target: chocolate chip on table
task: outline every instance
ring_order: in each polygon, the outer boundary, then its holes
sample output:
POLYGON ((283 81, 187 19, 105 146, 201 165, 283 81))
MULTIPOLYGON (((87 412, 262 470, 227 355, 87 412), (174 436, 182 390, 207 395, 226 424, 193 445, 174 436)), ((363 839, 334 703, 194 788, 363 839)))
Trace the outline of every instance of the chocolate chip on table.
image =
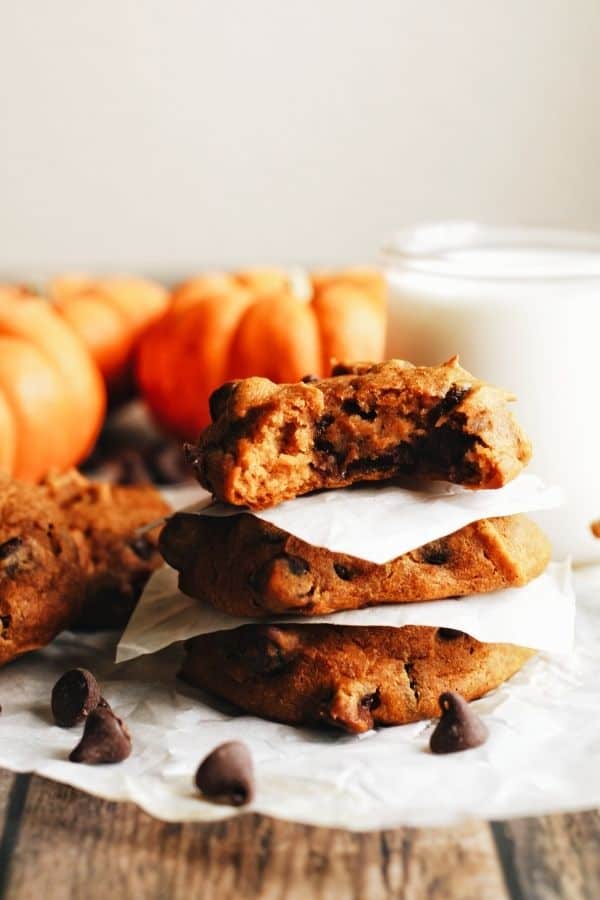
POLYGON ((0 544, 0 561, 8 559, 18 551, 23 543, 22 538, 17 536, 7 540, 0 544))
POLYGON ((430 748, 433 754, 443 754, 461 751, 477 747, 486 742, 489 733, 487 727, 462 696, 453 690, 440 694, 439 703, 442 713, 441 717, 430 739, 430 748))
POLYGON ((160 485, 178 484, 191 478, 192 472, 186 460, 182 447, 178 443, 159 439, 142 447, 126 446, 111 447, 103 451, 100 447, 88 459, 82 468, 97 480, 119 485, 143 485, 156 483, 160 485))
POLYGON ((79 743, 68 757, 71 762, 90 764, 109 764, 123 761, 130 755, 132 746, 131 739, 127 728, 122 720, 118 717, 107 706, 94 709, 88 716, 86 721, 83 735, 79 743))
POLYGON ((54 686, 51 697, 51 707, 55 722, 61 727, 68 728, 83 722, 102 700, 98 684, 92 673, 82 668, 75 668, 64 673, 54 686))
POLYGON ((174 485, 193 478, 193 474, 185 458, 182 447, 178 443, 163 442, 153 447, 149 452, 147 462, 151 469, 157 484, 162 485, 174 485))
POLYGON ((149 484, 153 483, 153 478, 151 470, 143 454, 139 450, 131 448, 123 448, 106 462, 108 464, 112 463, 121 468, 116 477, 116 483, 122 485, 131 486, 149 484))
POLYGON ((234 806, 246 805, 253 800, 255 793, 254 768, 252 758, 246 745, 239 741, 229 741, 215 748, 201 763, 195 775, 195 784, 204 796, 214 802, 234 806))

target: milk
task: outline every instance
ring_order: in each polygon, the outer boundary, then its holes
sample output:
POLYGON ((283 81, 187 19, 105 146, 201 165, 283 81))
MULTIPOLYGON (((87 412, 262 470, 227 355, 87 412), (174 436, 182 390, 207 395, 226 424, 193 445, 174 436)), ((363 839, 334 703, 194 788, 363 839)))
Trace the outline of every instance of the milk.
POLYGON ((513 410, 533 441, 534 454, 530 469, 550 482, 561 484, 566 494, 566 507, 536 516, 552 539, 556 557, 570 553, 578 563, 600 559, 600 541, 590 536, 589 523, 600 516, 600 237, 552 231, 499 229, 452 223, 446 226, 429 226, 398 236, 385 251, 384 261, 390 289, 390 300, 387 357, 402 357, 418 364, 437 364, 459 352, 461 364, 476 375, 519 395, 513 410))

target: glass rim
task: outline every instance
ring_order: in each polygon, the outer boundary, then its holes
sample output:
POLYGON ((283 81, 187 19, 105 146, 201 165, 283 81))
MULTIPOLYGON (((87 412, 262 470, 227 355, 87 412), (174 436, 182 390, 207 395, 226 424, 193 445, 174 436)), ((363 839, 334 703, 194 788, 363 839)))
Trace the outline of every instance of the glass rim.
POLYGON ((451 220, 437 223, 425 223, 397 231, 384 243, 380 251, 380 263, 387 268, 399 267, 416 274, 467 281, 537 282, 560 281, 600 281, 600 232, 531 226, 499 226, 459 220, 451 220), (539 268, 534 272, 497 270, 474 272, 457 271, 457 263, 447 258, 447 254, 471 249, 496 250, 501 248, 555 250, 593 253, 598 255, 598 271, 580 271, 575 265, 572 271, 540 273, 539 268))

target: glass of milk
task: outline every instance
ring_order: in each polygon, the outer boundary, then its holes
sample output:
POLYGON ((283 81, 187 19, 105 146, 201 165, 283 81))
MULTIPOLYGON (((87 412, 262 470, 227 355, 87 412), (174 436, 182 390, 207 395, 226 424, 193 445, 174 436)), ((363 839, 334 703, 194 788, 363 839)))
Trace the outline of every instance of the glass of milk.
POLYGON ((600 540, 591 537, 590 522, 600 517, 600 235, 544 229, 490 227, 460 221, 423 226, 397 233, 383 249, 383 262, 390 288, 387 357, 400 357, 417 364, 439 364, 458 352, 461 364, 478 377, 514 392, 519 398, 513 410, 533 442, 534 456, 529 470, 540 474, 547 482, 562 485, 567 503, 562 509, 535 515, 553 542, 556 557, 571 554, 576 562, 600 561, 600 540))

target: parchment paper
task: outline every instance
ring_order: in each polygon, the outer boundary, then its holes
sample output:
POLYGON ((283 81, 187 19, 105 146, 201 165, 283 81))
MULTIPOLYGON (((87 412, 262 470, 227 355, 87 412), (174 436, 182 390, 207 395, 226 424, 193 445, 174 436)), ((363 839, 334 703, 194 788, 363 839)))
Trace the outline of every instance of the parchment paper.
POLYGON ((88 637, 65 634, 47 648, 0 670, 0 701, 5 709, 0 720, 0 765, 16 771, 32 771, 109 799, 134 801, 151 814, 170 821, 213 820, 244 812, 204 802, 192 789, 193 774, 201 758, 219 742, 237 737, 246 741, 255 759, 258 791, 252 810, 291 820, 361 830, 407 825, 427 826, 456 823, 468 817, 496 819, 600 806, 600 679, 597 672, 600 655, 600 568, 578 575, 578 612, 576 652, 566 657, 541 656, 533 660, 508 683, 474 705, 490 727, 490 738, 484 746, 461 754, 435 757, 427 750, 432 724, 426 723, 380 730, 362 737, 297 729, 235 714, 196 693, 178 690, 175 678, 181 654, 178 646, 119 665, 112 663, 117 637, 105 634, 88 637), (135 749, 129 760, 116 766, 94 767, 69 763, 65 758, 79 739, 80 729, 62 730, 50 724, 49 697, 52 684, 67 667, 85 665, 97 674, 109 703, 129 722, 135 749))
POLYGON ((201 634, 230 629, 246 624, 288 622, 383 626, 423 625, 453 628, 467 633, 481 641, 511 643, 551 652, 566 653, 572 649, 575 609, 575 600, 570 577, 570 562, 551 563, 546 572, 524 587, 434 602, 391 604, 321 616, 303 617, 277 616, 261 620, 228 616, 199 601, 188 597, 177 589, 177 572, 166 566, 154 573, 145 590, 117 648, 117 661, 122 662, 143 654, 155 652, 171 644, 201 634))
MULTIPOLYGON (((0 670, 0 765, 15 771, 32 771, 108 799, 133 801, 154 816, 171 821, 211 821, 250 810, 296 821, 362 830, 408 825, 450 824, 469 817, 498 818, 600 806, 600 777, 597 764, 600 740, 598 659, 600 655, 600 568, 582 578, 575 653, 536 657, 508 683, 474 705, 490 727, 490 739, 482 748, 439 758, 428 753, 431 722, 386 729, 356 737, 333 732, 298 729, 247 716, 177 683, 182 645, 176 644, 118 665, 113 662, 118 637, 107 633, 89 636, 66 633, 46 648, 0 670), (84 665, 95 673, 111 706, 126 720, 132 734, 134 751, 129 759, 118 765, 93 767, 68 762, 68 754, 79 740, 81 729, 64 730, 53 725, 48 704, 52 685, 67 668, 84 665), (200 761, 215 745, 232 738, 242 738, 252 751, 257 773, 257 796, 253 806, 238 810, 206 803, 193 788, 193 775, 200 761)), ((556 566, 529 591, 533 605, 528 617, 532 641, 551 633, 550 621, 568 636, 572 606, 565 566, 556 566)), ((485 618, 490 627, 493 603, 503 614, 493 627, 494 640, 501 640, 500 623, 524 623, 528 594, 519 593, 520 614, 506 615, 511 599, 507 591, 486 598, 485 618)), ((436 533, 411 545, 449 533, 447 512, 442 514, 444 532, 435 511, 440 497, 426 505, 426 520, 436 519, 436 533)), ((441 626, 442 603, 424 605, 441 626)), ((457 614, 471 616, 469 601, 454 602, 457 614)), ((487 506, 462 522, 500 513, 487 506)), ((393 555, 402 552, 394 534, 393 555)), ((452 619, 456 627, 462 628, 465 620, 452 619)), ((419 516, 413 507, 407 519, 419 516)), ((521 510, 505 507, 504 514, 521 510)))
MULTIPOLYGON (((523 472, 518 478, 498 490, 471 491, 445 482, 411 482, 412 488, 398 485, 388 486, 364 484, 342 489, 306 495, 253 514, 311 544, 378 563, 383 563, 483 518, 510 515, 553 508, 561 504, 562 496, 559 488, 546 486, 538 476, 523 472)), ((190 504, 185 511, 207 516, 237 515, 248 510, 221 503, 213 503, 209 494, 198 487, 186 487, 165 493, 175 509, 190 504)))

